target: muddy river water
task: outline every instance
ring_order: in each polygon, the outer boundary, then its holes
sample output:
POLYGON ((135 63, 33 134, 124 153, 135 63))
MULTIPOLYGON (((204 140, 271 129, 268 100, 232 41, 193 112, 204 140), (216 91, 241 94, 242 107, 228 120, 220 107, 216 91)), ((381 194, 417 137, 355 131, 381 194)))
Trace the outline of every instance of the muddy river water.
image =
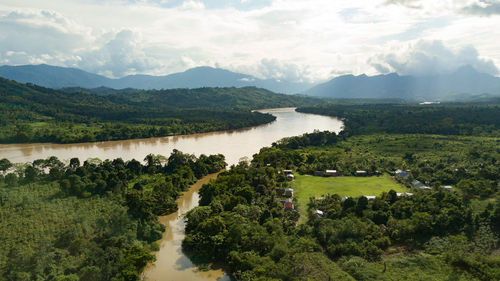
POLYGON ((200 154, 213 154, 220 153, 224 154, 229 165, 238 163, 241 157, 250 157, 265 146, 269 146, 274 142, 284 137, 295 136, 316 130, 329 130, 337 132, 341 131, 342 122, 336 118, 295 112, 293 108, 274 109, 260 110, 274 115, 278 118, 274 122, 264 125, 236 130, 177 136, 141 139, 87 143, 67 144, 38 143, 32 144, 14 144, 0 145, 0 158, 6 158, 13 162, 26 162, 38 159, 44 159, 51 156, 56 156, 61 160, 68 160, 77 156, 82 162, 89 158, 112 159, 120 157, 124 160, 136 159, 141 161, 150 153, 168 156, 174 148, 185 153, 200 154))

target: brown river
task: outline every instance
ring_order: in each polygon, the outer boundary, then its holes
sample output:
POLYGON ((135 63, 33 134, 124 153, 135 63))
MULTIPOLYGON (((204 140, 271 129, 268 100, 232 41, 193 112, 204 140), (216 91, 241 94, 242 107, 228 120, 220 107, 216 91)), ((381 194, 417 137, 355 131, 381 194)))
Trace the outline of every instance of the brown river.
MULTIPOLYGON (((150 153, 168 156, 173 149, 197 155, 204 154, 224 154, 229 165, 237 164, 242 157, 250 158, 263 147, 268 146, 281 138, 300 135, 307 132, 328 130, 337 132, 341 131, 343 124, 339 119, 329 117, 295 112, 293 108, 259 110, 261 112, 270 113, 277 117, 276 121, 265 125, 231 131, 216 132, 181 136, 90 143, 68 144, 53 144, 49 143, 33 144, 18 144, 0 145, 0 158, 6 158, 13 162, 26 162, 56 156, 61 160, 67 161, 71 158, 78 157, 82 161, 89 158, 112 159, 120 157, 124 160, 136 159, 140 161, 150 153)), ((202 281, 229 280, 222 270, 216 270, 200 272, 182 252, 181 245, 184 235, 184 225, 183 214, 198 205, 198 190, 203 184, 216 177, 215 173, 199 181, 194 185, 177 200, 179 210, 175 213, 160 218, 160 222, 166 226, 166 230, 161 241, 159 241, 160 249, 156 254, 157 261, 153 264, 147 267, 143 275, 144 280, 202 281)))

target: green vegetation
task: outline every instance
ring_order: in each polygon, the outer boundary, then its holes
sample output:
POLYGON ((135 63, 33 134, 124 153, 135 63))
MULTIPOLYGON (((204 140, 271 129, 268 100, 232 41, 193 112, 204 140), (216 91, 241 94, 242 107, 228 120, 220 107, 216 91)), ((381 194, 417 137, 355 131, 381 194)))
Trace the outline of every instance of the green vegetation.
POLYGON ((379 196, 384 192, 388 192, 391 190, 398 192, 407 192, 408 189, 395 182, 387 175, 382 176, 360 177, 321 177, 306 175, 296 175, 295 180, 291 185, 294 190, 294 194, 297 198, 298 205, 302 223, 307 216, 307 208, 310 198, 322 197, 328 194, 336 194, 342 197, 352 197, 356 198, 364 195, 373 196, 379 196))
MULTIPOLYGON (((498 106, 454 105, 423 107, 408 105, 387 105, 387 111, 378 105, 358 105, 329 105, 307 110, 346 118, 346 129, 343 133, 318 132, 283 139, 259 151, 250 162, 243 161, 218 176, 217 180, 203 186, 200 191, 200 206, 188 212, 183 250, 200 266, 225 263, 232 277, 240 280, 500 280, 500 141, 498 137, 498 106), (292 202, 301 209, 285 209, 283 188, 296 187, 292 202), (344 177, 326 178, 313 177, 314 172, 334 169, 341 172, 344 177), (398 184, 387 178, 397 169, 410 170, 408 177, 396 177, 398 184), (289 181, 283 173, 284 168, 296 172, 296 182, 289 181), (430 186, 430 190, 422 190, 412 184, 415 179, 430 186), (354 177, 357 170, 365 170, 368 177, 354 177), (413 195, 398 196, 397 191, 410 191, 413 195), (323 216, 315 215, 314 210, 322 210, 323 216), (452 190, 445 190, 442 185, 452 185, 452 190), (374 200, 361 195, 378 195, 374 200), (344 195, 352 195, 345 200, 340 199, 344 195)), ((197 178, 223 168, 225 163, 222 155, 196 157, 175 151, 168 158, 149 155, 144 166, 136 160, 86 161, 82 166, 76 158, 64 166, 56 157, 16 166, 4 159, 0 160, 0 274, 5 280, 138 280, 139 273, 153 257, 150 252, 158 246, 153 242, 161 236, 162 227, 156 216, 176 210, 175 198, 197 178)), ((109 103, 111 108, 120 100, 131 94, 126 91, 102 96, 87 94, 89 98, 109 103)), ((52 122, 32 113, 32 125, 42 127, 52 122)), ((151 102, 146 92, 138 92, 134 98, 137 104, 151 102)), ((19 108, 28 106, 22 101, 19 108)), ((68 116, 80 116, 73 112, 68 116)))
POLYGON ((354 175, 356 170, 366 170, 368 174, 385 173, 393 173, 394 169, 411 170, 410 176, 401 182, 409 187, 411 181, 416 180, 427 182, 430 187, 437 187, 444 185, 456 186, 470 198, 486 198, 491 196, 499 190, 499 180, 500 168, 498 164, 500 155, 498 139, 486 137, 425 135, 390 135, 380 134, 356 136, 345 138, 345 134, 335 137, 333 133, 314 133, 298 137, 287 138, 280 141, 270 148, 263 148, 260 154, 254 156, 254 161, 262 165, 268 164, 277 165, 295 170, 303 174, 312 174, 316 171, 323 171, 327 169, 334 169, 340 171, 344 175, 354 175), (308 144, 320 144, 314 146, 308 144))
POLYGON ((319 197, 326 194, 337 194, 342 197, 358 197, 364 195, 379 195, 383 192, 387 192, 392 189, 398 192, 406 192, 407 189, 396 183, 387 175, 383 176, 361 177, 322 177, 297 175, 293 184, 294 191, 299 198, 299 203, 302 198, 319 197))
POLYGON ((53 156, 22 165, 14 165, 5 159, 0 160, 0 275, 2 280, 139 280, 140 273, 146 265, 154 260, 153 250, 157 250, 158 246, 155 241, 161 238, 165 227, 158 222, 158 216, 177 210, 175 199, 197 179, 209 173, 217 172, 225 167, 224 156, 220 155, 194 157, 175 150, 169 157, 149 155, 144 159, 145 165, 135 160, 125 162, 120 159, 100 161, 96 159, 85 161, 82 166, 76 157, 66 166, 53 156))
MULTIPOLYGON (((33 183, 10 188, 0 187, 2 194, 2 203, 0 209, 0 274, 7 280, 31 280, 36 276, 43 276, 47 278, 67 278, 61 280, 75 280, 94 277, 100 275, 110 277, 117 274, 118 269, 120 263, 125 261, 125 249, 136 251, 136 257, 129 257, 137 260, 137 264, 150 262, 153 258, 149 253, 151 246, 139 240, 126 238, 121 245, 111 240, 130 233, 137 237, 137 229, 131 228, 133 220, 127 216, 127 208, 117 200, 112 197, 94 197, 86 199, 80 199, 74 196, 61 196, 61 187, 56 183, 33 183), (105 261, 98 256, 105 256, 106 249, 116 256, 113 261, 100 264, 105 261), (91 259, 88 263, 85 259, 91 259)), ((141 269, 143 265, 136 268, 131 264, 132 273, 141 269)), ((104 280, 102 277, 95 280, 104 280)))
POLYGON ((297 108, 299 112, 319 114, 343 118, 347 134, 393 133, 398 134, 426 134, 492 136, 500 137, 500 107, 498 103, 493 105, 477 104, 472 105, 456 103, 456 104, 423 105, 403 104, 329 104, 319 107, 307 107, 297 108))
POLYGON ((165 136, 234 129, 264 124, 276 119, 271 115, 254 112, 250 109, 303 105, 310 105, 316 103, 316 99, 275 94, 269 91, 252 87, 242 88, 205 88, 189 90, 181 89, 154 91, 128 90, 117 91, 102 89, 91 90, 72 89, 65 92, 41 87, 30 84, 21 84, 0 78, 0 143, 54 142, 59 143, 88 142, 165 136))
MULTIPOLYGON (((486 137, 386 134, 360 135, 348 137, 348 133, 315 132, 301 136, 283 139, 255 155, 251 163, 242 162, 219 176, 216 181, 204 186, 200 192, 200 206, 187 214, 187 234, 182 247, 197 263, 204 264, 221 261, 229 265, 231 275, 238 280, 500 280, 500 260, 497 256, 500 238, 500 201, 499 184, 500 142, 495 138, 486 137), (393 187, 369 201, 366 197, 354 196, 343 201, 336 191, 321 190, 328 181, 354 182, 354 177, 320 178, 305 175, 327 169, 335 169, 348 176, 354 175, 356 170, 366 170, 369 175, 393 173, 397 168, 412 171, 407 178, 397 178, 401 185, 392 182, 393 187), (306 209, 307 223, 298 224, 300 214, 296 210, 285 210, 279 190, 296 185, 294 202, 306 209), (284 169, 296 170, 296 182, 292 183, 280 172, 284 169), (431 186, 432 190, 421 190, 411 185, 412 180, 418 180, 431 186), (302 184, 322 192, 303 195, 302 184), (396 191, 409 191, 414 195, 398 196, 396 191), (453 185, 452 191, 443 190, 442 185, 453 185), (323 210, 324 216, 318 217, 313 210, 323 210)), ((360 181, 390 181, 387 176, 355 178, 360 181)))
POLYGON ((374 262, 367 262, 366 260, 356 257, 346 258, 339 261, 340 267, 351 275, 356 280, 380 280, 384 281, 401 280, 413 281, 428 280, 444 281, 453 280, 459 281, 480 280, 464 272, 458 271, 449 264, 445 259, 440 256, 436 256, 424 253, 397 253, 386 257, 382 261, 374 262))

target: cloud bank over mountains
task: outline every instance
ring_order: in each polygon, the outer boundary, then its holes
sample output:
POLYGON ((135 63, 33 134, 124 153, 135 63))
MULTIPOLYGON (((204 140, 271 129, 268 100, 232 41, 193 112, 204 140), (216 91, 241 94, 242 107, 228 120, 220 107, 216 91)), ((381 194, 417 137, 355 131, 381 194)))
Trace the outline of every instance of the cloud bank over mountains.
POLYGON ((500 55, 496 38, 500 38, 500 29, 491 28, 500 25, 500 1, 484 0, 433 1, 425 0, 332 1, 328 0, 301 1, 297 0, 233 0, 229 1, 161 0, 87 0, 83 1, 69 0, 37 1, 33 0, 4 0, 0 5, 0 65, 46 64, 78 68, 110 77, 120 77, 132 74, 166 75, 199 66, 212 66, 249 74, 262 79, 270 78, 295 82, 320 82, 345 73, 362 74, 377 74, 395 71, 401 74, 444 73, 468 63, 481 72, 497 75, 500 55))
POLYGON ((138 73, 144 73, 151 69, 155 69, 161 66, 159 62, 149 55, 142 44, 140 36, 129 30, 122 30, 116 34, 107 42, 97 49, 82 53, 82 59, 76 63, 78 66, 91 72, 98 73, 102 73, 107 76, 116 77, 122 77, 131 72, 138 73))
POLYGON ((491 59, 485 59, 480 57, 478 51, 472 46, 464 46, 457 49, 451 49, 444 45, 441 40, 427 41, 422 40, 413 44, 394 50, 389 53, 376 55, 368 61, 380 73, 398 72, 396 73, 403 75, 424 76, 429 75, 448 74, 454 72, 459 68, 467 65, 471 66, 479 72, 494 75, 498 75, 498 69, 491 59))

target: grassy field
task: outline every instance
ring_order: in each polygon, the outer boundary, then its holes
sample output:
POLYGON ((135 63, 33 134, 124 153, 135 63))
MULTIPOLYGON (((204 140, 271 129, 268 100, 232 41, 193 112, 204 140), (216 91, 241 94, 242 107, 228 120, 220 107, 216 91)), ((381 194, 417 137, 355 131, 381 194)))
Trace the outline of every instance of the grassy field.
POLYGON ((299 211, 301 215, 301 222, 307 217, 307 206, 310 197, 320 197, 327 194, 337 194, 342 197, 344 196, 351 197, 358 197, 364 195, 373 195, 377 196, 385 191, 389 191, 392 189, 398 192, 408 192, 407 188, 397 183, 391 179, 389 175, 366 177, 320 177, 305 175, 300 175, 296 174, 295 180, 292 185, 294 191, 294 195, 297 199, 299 204, 299 211))

